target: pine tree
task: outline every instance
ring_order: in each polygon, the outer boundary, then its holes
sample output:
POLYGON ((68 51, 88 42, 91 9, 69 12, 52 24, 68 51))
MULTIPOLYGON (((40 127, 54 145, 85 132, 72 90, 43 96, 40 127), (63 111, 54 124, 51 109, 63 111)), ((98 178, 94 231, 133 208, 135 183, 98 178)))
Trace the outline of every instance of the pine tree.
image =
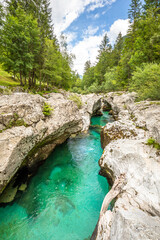
POLYGON ((124 42, 121 32, 120 32, 117 37, 114 47, 114 49, 112 53, 113 62, 113 66, 117 66, 121 58, 122 51, 123 47, 123 42, 124 42))
POLYGON ((4 13, 2 4, 0 2, 0 28, 3 24, 4 13))
POLYGON ((48 39, 53 39, 53 31, 52 16, 52 9, 50 7, 50 1, 48 0, 43 0, 42 3, 43 8, 42 9, 42 19, 41 19, 43 27, 45 26, 45 31, 44 33, 45 37, 50 38, 48 39))
POLYGON ((99 54, 100 56, 102 52, 106 52, 111 51, 111 47, 112 49, 110 42, 109 43, 109 39, 107 35, 108 34, 105 34, 101 43, 99 47, 99 54))
POLYGON ((94 72, 95 74, 95 69, 94 65, 92 68, 91 63, 89 59, 88 61, 86 61, 84 68, 84 72, 82 84, 83 88, 85 87, 86 88, 90 87, 94 82, 95 81, 94 72))
POLYGON ((36 18, 38 19, 38 25, 40 28, 43 40, 45 38, 53 39, 53 33, 52 14, 52 10, 50 7, 50 1, 48 0, 6 0, 7 8, 10 14, 15 15, 15 12, 19 5, 22 7, 27 14, 31 14, 36 18))
POLYGON ((109 39, 107 35, 108 34, 105 34, 99 48, 99 53, 97 59, 98 59, 98 63, 97 63, 95 72, 98 84, 99 85, 101 85, 104 81, 104 76, 108 67, 109 67, 111 62, 110 61, 111 54, 112 48, 111 43, 110 45, 109 39))
POLYGON ((91 63, 89 59, 88 61, 85 62, 84 69, 84 74, 88 72, 88 71, 91 67, 91 63))
POLYGON ((19 1, 17 0, 6 0, 6 6, 7 10, 11 15, 15 15, 15 12, 18 6, 19 1))
POLYGON ((140 17, 141 9, 141 1, 139 0, 132 0, 131 4, 130 5, 130 9, 128 11, 128 16, 130 20, 130 22, 131 22, 135 23, 138 19, 140 17))
POLYGON ((145 10, 149 9, 150 8, 160 8, 160 0, 145 0, 145 2, 144 6, 143 6, 145 10))
POLYGON ((5 69, 6 70, 19 78, 22 86, 24 83, 22 79, 28 77, 30 85, 32 85, 34 81, 36 64, 36 59, 39 54, 40 46, 40 40, 39 36, 40 34, 37 22, 31 15, 26 15, 22 8, 18 7, 15 11, 15 16, 11 15, 12 14, 7 14, 2 31, 0 41, 0 45, 2 46, 0 59, 5 69))

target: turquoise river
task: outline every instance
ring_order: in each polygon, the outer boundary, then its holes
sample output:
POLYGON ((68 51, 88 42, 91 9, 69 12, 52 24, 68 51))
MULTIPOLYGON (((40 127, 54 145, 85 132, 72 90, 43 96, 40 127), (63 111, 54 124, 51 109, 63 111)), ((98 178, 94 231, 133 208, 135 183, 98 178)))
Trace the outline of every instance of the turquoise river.
MULTIPOLYGON (((86 240, 90 238, 98 220, 101 205, 106 194, 108 192, 109 186, 106 179, 98 174, 99 170, 98 161, 101 156, 103 151, 101 147, 100 138, 100 129, 92 126, 89 131, 89 134, 83 135, 70 139, 63 144, 57 147, 45 162, 39 169, 36 175, 32 178, 26 191, 19 195, 19 196, 15 201, 8 205, 0 208, 0 240, 86 240)), ((110 117, 106 111, 102 117, 92 117, 91 121, 91 125, 99 125, 104 126, 106 122, 111 121, 110 117)))

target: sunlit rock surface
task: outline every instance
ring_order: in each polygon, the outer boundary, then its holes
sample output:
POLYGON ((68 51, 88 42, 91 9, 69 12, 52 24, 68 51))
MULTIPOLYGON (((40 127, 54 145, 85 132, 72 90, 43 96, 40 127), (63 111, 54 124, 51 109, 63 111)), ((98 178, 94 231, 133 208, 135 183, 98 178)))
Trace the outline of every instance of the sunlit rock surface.
POLYGON ((31 170, 39 162, 46 159, 53 150, 57 144, 61 144, 69 137, 82 131, 87 131, 89 127, 91 115, 95 113, 101 108, 101 100, 102 96, 97 96, 94 94, 90 94, 86 96, 79 96, 82 105, 80 110, 75 102, 70 100, 69 93, 63 92, 61 93, 52 93, 42 97, 39 95, 33 95, 25 93, 17 93, 10 95, 6 95, 0 96, 0 174, 0 192, 2 192, 5 187, 15 174, 20 167, 24 165, 28 167, 31 170), (43 114, 43 107, 45 103, 49 105, 52 110, 50 117, 43 114))
POLYGON ((132 93, 127 94, 123 93, 117 95, 114 93, 109 93, 106 99, 112 107, 113 113, 117 119, 114 123, 110 123, 105 126, 101 134, 102 138, 102 145, 104 148, 104 152, 99 162, 103 175, 107 176, 112 183, 121 174, 125 174, 126 179, 125 184, 114 205, 112 212, 109 209, 99 220, 96 236, 91 239, 104 240, 137 240, 160 239, 160 157, 160 151, 151 145, 147 145, 148 138, 152 138, 159 144, 160 130, 160 102, 147 101, 135 103, 136 94, 132 93))

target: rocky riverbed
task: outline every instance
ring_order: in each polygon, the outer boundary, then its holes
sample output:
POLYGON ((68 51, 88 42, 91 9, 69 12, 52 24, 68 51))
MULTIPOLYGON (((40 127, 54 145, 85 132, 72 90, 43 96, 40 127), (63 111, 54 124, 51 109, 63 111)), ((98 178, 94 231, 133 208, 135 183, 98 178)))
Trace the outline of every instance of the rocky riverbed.
MULTIPOLYGON (((101 240, 130 240, 149 239, 160 240, 160 174, 160 102, 152 101, 135 102, 137 95, 134 93, 109 93, 105 96, 92 94, 80 96, 76 97, 70 97, 70 93, 63 92, 61 93, 54 93, 43 96, 24 93, 15 93, 11 95, 6 95, 0 96, 0 192, 1 194, 8 185, 12 190, 12 194, 4 197, 11 201, 17 190, 26 188, 23 183, 20 187, 17 183, 20 173, 27 175, 26 177, 31 176, 35 168, 50 155, 56 145, 63 143, 66 139, 80 132, 87 132, 90 124, 90 119, 92 115, 99 114, 102 107, 107 110, 112 109, 111 111, 116 121, 108 124, 102 129, 101 136, 102 144, 104 151, 99 163, 103 175, 107 177, 111 186, 119 176, 124 175, 124 180, 112 210, 101 211, 100 217, 92 239, 101 240), (44 107, 47 104, 51 110, 49 116, 44 115, 44 107)), ((3 203, 3 194, 0 198, 3 203)))
POLYGON ((104 212, 101 211, 100 217, 92 239, 101 240, 129 240, 133 239, 139 240, 160 239, 160 156, 160 102, 149 101, 139 102, 135 102, 136 98, 136 94, 121 94, 109 93, 104 101, 108 102, 112 107, 112 112, 117 121, 107 124, 103 129, 101 134, 102 144, 104 151, 99 163, 103 175, 107 176, 111 184, 121 175, 125 176, 125 179, 115 203, 112 211, 108 210, 104 212))
MULTIPOLYGON (((16 179, 12 179, 19 170, 24 174, 30 176, 38 165, 48 157, 55 147, 57 145, 62 143, 72 135, 81 132, 85 132, 89 129, 91 115, 94 115, 101 107, 101 100, 102 96, 98 96, 94 94, 76 97, 74 102, 75 95, 71 97, 74 99, 72 101, 69 93, 64 92, 60 93, 52 93, 44 96, 27 94, 28 93, 15 93, 11 95, 4 95, 0 96, 0 172, 0 192, 1 194, 9 182, 12 190, 12 186, 15 185, 16 179), (44 114, 46 104, 51 110, 48 117, 44 114), (80 107, 77 102, 78 100, 80 104, 80 107)), ((11 194, 7 197, 9 202, 12 199, 16 192, 15 187, 11 194)), ((23 187, 17 185, 16 189, 23 187)), ((1 202, 3 202, 3 198, 1 198, 1 202)))

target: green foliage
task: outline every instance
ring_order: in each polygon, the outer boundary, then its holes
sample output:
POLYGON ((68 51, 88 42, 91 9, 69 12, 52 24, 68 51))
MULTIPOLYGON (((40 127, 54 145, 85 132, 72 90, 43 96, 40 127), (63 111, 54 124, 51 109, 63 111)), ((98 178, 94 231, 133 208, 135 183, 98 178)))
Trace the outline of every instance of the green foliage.
POLYGON ((120 32, 113 48, 109 44, 107 36, 106 34, 99 48, 99 53, 97 57, 97 63, 91 67, 91 63, 85 66, 85 70, 82 83, 82 89, 88 92, 132 90, 138 92, 141 99, 151 98, 152 100, 160 99, 159 73, 160 55, 160 6, 159 1, 155 1, 145 0, 143 7, 140 0, 132 0, 130 5, 129 16, 131 25, 126 36, 123 38, 120 32))
POLYGON ((19 82, 15 81, 11 76, 11 75, 7 73, 7 72, 2 69, 2 66, 0 66, 0 86, 14 86, 12 87, 20 85, 19 84, 19 82))
POLYGON ((0 2, 0 26, 4 25, 3 24, 4 12, 4 10, 2 4, 0 2))
POLYGON ((14 86, 12 87, 20 85, 19 84, 19 82, 15 81, 11 78, 9 77, 10 78, 6 77, 8 78, 0 76, 0 85, 3 86, 14 86))
POLYGON ((75 103, 79 109, 82 107, 82 103, 81 99, 78 95, 74 94, 73 94, 69 96, 69 100, 74 101, 72 102, 76 102, 75 103))
POLYGON ((43 78, 47 83, 48 84, 54 85, 60 88, 68 89, 71 87, 72 83, 72 77, 70 65, 71 58, 67 53, 65 49, 62 54, 55 45, 53 40, 46 39, 45 49, 44 54, 45 52, 44 63, 44 69, 42 70, 43 78))
POLYGON ((7 87, 3 89, 2 89, 1 93, 4 95, 11 95, 12 93, 12 92, 11 88, 7 87))
POLYGON ((77 87, 73 87, 70 91, 74 93, 82 94, 83 90, 81 88, 77 87))
POLYGON ((98 59, 98 63, 96 64, 95 71, 96 81, 98 84, 99 85, 103 84, 104 80, 104 76, 107 70, 111 65, 111 59, 112 47, 109 41, 107 34, 105 34, 103 39, 100 45, 99 53, 97 59, 98 59))
POLYGON ((160 8, 160 1, 158 0, 145 0, 144 9, 146 10, 152 8, 160 8))
POLYGON ((73 84, 73 80, 71 68, 73 56, 67 53, 67 45, 64 36, 61 37, 61 49, 56 38, 53 33, 53 28, 51 14, 52 16, 52 10, 50 7, 50 0, 36 0, 32 1, 24 0, 6 0, 5 11, 5 15, 1 3, 0 7, 0 61, 3 65, 3 68, 13 76, 20 81, 21 85, 34 90, 38 85, 40 86, 39 90, 41 91, 44 87, 49 91, 54 86, 61 88, 70 89, 73 84))
POLYGON ((53 108, 50 107, 52 106, 48 105, 50 104, 44 103, 43 108, 43 114, 46 116, 50 116, 53 111, 53 108))
POLYGON ((104 86, 106 91, 114 91, 118 90, 117 77, 118 79, 117 73, 118 75, 117 71, 117 67, 113 67, 115 68, 110 69, 110 71, 106 72, 105 77, 105 81, 106 79, 104 86))
POLYGON ((48 0, 36 0, 32 1, 24 0, 6 0, 7 5, 7 9, 10 14, 15 16, 16 15, 16 11, 19 6, 21 6, 27 14, 31 14, 32 15, 36 18, 38 19, 38 23, 40 30, 41 34, 41 38, 44 39, 46 37, 50 39, 53 38, 53 33, 52 16, 52 10, 50 7, 50 1, 48 0))
MULTIPOLYGON (((95 93, 101 92, 101 86, 98 85, 97 82, 95 82, 88 88, 88 92, 95 93)), ((87 90, 86 88, 85 90, 87 90)))
POLYGON ((156 140, 152 138, 149 138, 147 141, 147 145, 148 145, 152 146, 158 150, 160 150, 160 144, 156 142, 156 140))
POLYGON ((23 119, 15 119, 11 121, 10 122, 7 126, 7 130, 9 128, 20 126, 24 126, 27 127, 28 126, 23 119))
POLYGON ((88 88, 90 86, 95 82, 95 75, 94 77, 95 71, 95 67, 91 67, 87 69, 86 68, 85 74, 84 74, 82 83, 83 89, 84 87, 84 86, 88 88))
MULTIPOLYGON (((149 80, 149 75, 152 71, 146 73, 143 64, 160 64, 160 3, 156 0, 145 0, 141 9, 141 0, 131 0, 129 15, 131 25, 126 36, 124 38, 120 32, 114 46, 111 46, 107 34, 105 34, 99 47, 97 61, 93 67, 90 61, 86 62, 84 71, 84 75, 82 80, 75 72, 71 71, 74 56, 68 54, 67 49, 66 38, 62 35, 59 43, 54 35, 51 16, 50 0, 36 0, 32 1, 24 0, 6 0, 6 5, 5 10, 0 3, 0 61, 6 71, 10 73, 15 79, 19 79, 21 85, 26 86, 33 92, 50 91, 53 87, 62 88, 75 92, 82 93, 112 91, 133 89, 139 93, 141 98, 144 99, 148 97, 152 99, 159 99, 158 93, 159 89, 159 80, 154 76, 158 76, 159 72, 152 74, 149 80), (143 70, 143 75, 147 75, 147 80, 145 81, 143 76, 143 83, 138 78, 138 68, 143 70), (142 92, 142 86, 146 89, 142 92), (140 87, 140 82, 143 84, 140 87)), ((7 86, 15 83, 5 79, 5 83, 0 74, 0 84, 7 86)))
POLYGON ((137 67, 136 71, 133 74, 132 81, 130 86, 130 90, 133 91, 137 91, 141 99, 143 100, 148 98, 152 100, 160 100, 160 64, 154 64, 150 63, 152 64, 144 64, 142 68, 137 67))
POLYGON ((4 69, 13 74, 18 75, 20 79, 21 85, 23 85, 23 77, 30 76, 33 69, 35 65, 35 59, 39 52, 40 45, 39 32, 37 21, 33 19, 32 15, 26 15, 23 9, 17 8, 16 12, 16 16, 8 14, 6 17, 2 31, 2 35, 0 39, 1 48, 2 50, 0 59, 3 64, 4 69))
POLYGON ((129 13, 128 15, 131 22, 134 21, 134 24, 136 20, 140 17, 141 9, 141 1, 139 0, 132 0, 130 6, 130 8, 128 12, 129 13))
POLYGON ((29 126, 25 123, 24 119, 20 118, 18 114, 16 113, 14 113, 13 119, 6 125, 5 129, 1 130, 0 132, 2 132, 13 127, 23 126, 27 127, 29 126))
POLYGON ((160 102, 150 102, 150 105, 160 105, 160 102))
POLYGON ((118 35, 118 36, 115 43, 114 48, 112 52, 111 57, 112 64, 113 66, 117 66, 121 58, 122 52, 124 41, 124 40, 122 36, 121 31, 118 35))

